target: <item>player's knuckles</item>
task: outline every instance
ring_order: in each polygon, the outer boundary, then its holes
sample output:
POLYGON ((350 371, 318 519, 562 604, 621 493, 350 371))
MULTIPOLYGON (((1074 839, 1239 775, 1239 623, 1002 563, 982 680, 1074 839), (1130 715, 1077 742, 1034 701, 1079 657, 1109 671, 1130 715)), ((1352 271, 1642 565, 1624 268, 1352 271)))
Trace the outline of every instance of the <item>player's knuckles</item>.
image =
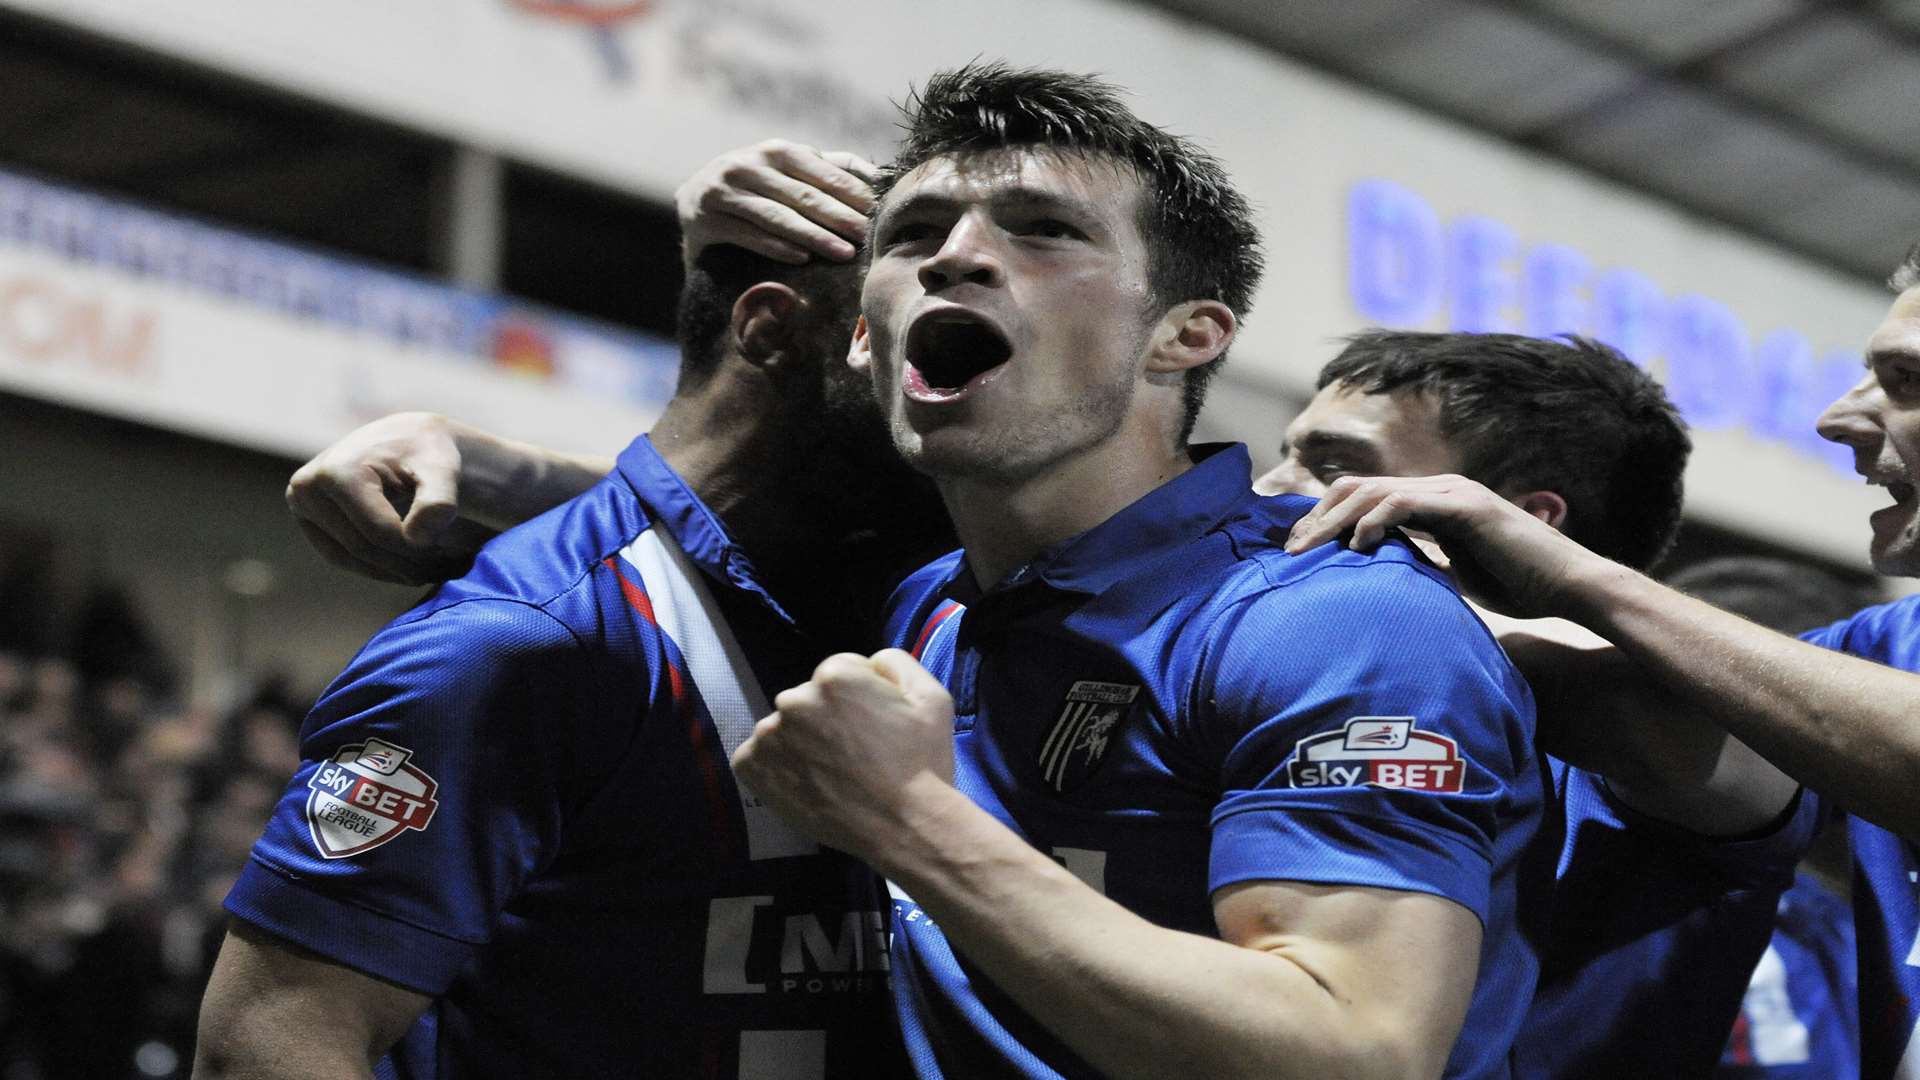
POLYGON ((728 186, 724 180, 717 179, 716 185, 703 188, 693 200, 697 213, 693 216, 723 214, 735 211, 742 205, 750 201, 749 197, 742 194, 736 187, 728 186))
POLYGON ((1367 503, 1373 503, 1384 497, 1391 490, 1385 481, 1376 477, 1361 477, 1357 478, 1340 478, 1344 480, 1351 479, 1352 485, 1352 496, 1367 503))
POLYGON ((309 463, 291 477, 285 491, 285 496, 289 506, 298 511, 309 511, 322 500, 330 500, 329 490, 341 486, 337 474, 309 463))
POLYGON ((811 215, 826 217, 843 216, 846 212, 844 207, 832 196, 815 188, 810 187, 790 192, 788 199, 791 205, 811 215))
POLYGON ((761 764, 759 735, 757 731, 738 746, 733 753, 730 760, 732 769, 742 781, 754 782, 757 791, 761 764))
POLYGON ((955 714, 951 697, 943 693, 939 695, 916 695, 913 701, 913 715, 915 722, 923 728, 945 733, 951 732, 955 714))
POLYGON ((777 743, 783 736, 786 729, 784 711, 777 709, 756 722, 747 739, 742 742, 739 752, 748 752, 751 757, 761 756, 769 744, 777 743))
POLYGON ((759 144, 759 148, 766 159, 773 164, 784 168, 799 166, 810 160, 820 158, 819 150, 811 146, 783 139, 771 139, 759 144))
POLYGON ((757 162, 736 161, 727 163, 719 172, 718 179, 724 190, 729 189, 737 189, 755 185, 767 170, 757 162))
POLYGON ((308 461, 300 466, 290 477, 287 487, 289 494, 298 489, 303 489, 313 482, 320 469, 316 461, 308 461))
POLYGON ((812 682, 787 689, 777 694, 773 701, 773 705, 778 712, 762 720, 761 724, 768 724, 782 714, 799 714, 818 709, 822 703, 818 689, 812 682))
POLYGON ((813 674, 812 683, 821 690, 828 692, 840 690, 860 683, 863 677, 869 674, 869 666, 864 658, 852 653, 840 653, 828 657, 817 666, 813 674))

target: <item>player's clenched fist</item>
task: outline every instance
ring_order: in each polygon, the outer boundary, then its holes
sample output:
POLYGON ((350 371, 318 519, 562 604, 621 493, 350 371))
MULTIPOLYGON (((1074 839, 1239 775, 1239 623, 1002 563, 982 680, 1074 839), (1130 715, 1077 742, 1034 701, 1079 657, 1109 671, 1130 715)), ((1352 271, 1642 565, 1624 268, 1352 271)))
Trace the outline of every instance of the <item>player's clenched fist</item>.
POLYGON ((288 505, 309 541, 322 556, 336 565, 379 580, 417 585, 454 577, 470 563, 482 537, 454 527, 459 516, 457 493, 462 458, 451 420, 433 414, 414 412, 390 415, 365 425, 327 448, 294 473, 285 492, 288 505))
POLYGON ((951 785, 953 705, 947 691, 912 656, 899 650, 887 650, 870 657, 840 653, 820 663, 810 681, 780 693, 774 701, 776 712, 760 721, 751 737, 732 756, 736 773, 752 791, 794 825, 825 844, 860 855, 882 868, 888 839, 911 814, 920 798, 951 785))

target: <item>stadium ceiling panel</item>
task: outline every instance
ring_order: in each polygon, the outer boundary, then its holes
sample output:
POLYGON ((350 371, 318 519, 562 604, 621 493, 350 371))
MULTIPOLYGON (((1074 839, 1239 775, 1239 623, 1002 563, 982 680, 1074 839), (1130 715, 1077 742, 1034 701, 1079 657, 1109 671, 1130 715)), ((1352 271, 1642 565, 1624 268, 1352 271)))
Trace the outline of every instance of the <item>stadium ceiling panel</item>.
POLYGON ((1877 33, 1858 20, 1828 17, 1812 21, 1790 36, 1755 49, 1751 55, 1728 65, 1723 75, 1729 83, 1774 106, 1841 133, 1862 144, 1881 147, 1910 167, 1920 168, 1920 53, 1912 46, 1877 33))
POLYGON ((0 87, 6 87, 6 110, 0 116, 0 160, 6 167, 125 197, 159 208, 235 224, 278 238, 320 245, 406 269, 432 270, 431 197, 439 166, 435 146, 418 137, 201 71, 182 79, 186 66, 158 55, 102 43, 32 18, 0 13, 0 87))
POLYGON ((1709 54, 1778 22, 1801 6, 1800 0, 1721 0, 1711 3, 1674 3, 1669 0, 1610 0, 1606 3, 1593 3, 1589 0, 1540 0, 1538 7, 1602 37, 1634 43, 1644 54, 1660 63, 1673 64, 1709 54))
POLYGON ((1888 0, 1880 6, 1885 17, 1897 25, 1920 34, 1920 0, 1888 0))
MULTIPOLYGON (((1558 157, 1866 280, 1880 280, 1920 227, 1920 0, 1717 0, 1711 3, 1633 0, 1150 0, 1155 4, 1537 152, 1558 157)), ((427 270, 435 264, 432 225, 446 147, 380 124, 359 122, 248 86, 169 79, 170 61, 124 49, 106 50, 37 19, 0 15, 0 84, 8 87, 8 109, 0 118, 0 155, 13 165, 229 219, 293 239, 316 239, 389 264, 427 270)))
POLYGON ((1158 0, 1160 5, 1213 23, 1316 66, 1537 151, 1557 156, 1741 230, 1759 235, 1852 275, 1878 281, 1920 233, 1920 0, 1725 0, 1679 5, 1666 0, 1311 0, 1278 5, 1259 0, 1158 0))

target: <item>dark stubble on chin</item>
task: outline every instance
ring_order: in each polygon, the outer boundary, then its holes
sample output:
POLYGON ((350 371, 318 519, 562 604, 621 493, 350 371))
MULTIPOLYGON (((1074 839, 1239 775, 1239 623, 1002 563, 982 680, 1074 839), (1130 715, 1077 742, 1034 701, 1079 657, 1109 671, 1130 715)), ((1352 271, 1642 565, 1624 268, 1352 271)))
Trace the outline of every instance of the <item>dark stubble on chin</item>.
POLYGON ((903 415, 894 421, 894 439, 910 465, 937 480, 971 480, 1007 484, 1023 483, 1043 473, 1063 460, 1101 445, 1117 434, 1136 391, 1136 376, 1130 370, 1086 389, 1063 408, 1038 416, 1027 413, 1008 426, 991 428, 974 434, 963 447, 929 453, 923 439, 909 427, 903 415))

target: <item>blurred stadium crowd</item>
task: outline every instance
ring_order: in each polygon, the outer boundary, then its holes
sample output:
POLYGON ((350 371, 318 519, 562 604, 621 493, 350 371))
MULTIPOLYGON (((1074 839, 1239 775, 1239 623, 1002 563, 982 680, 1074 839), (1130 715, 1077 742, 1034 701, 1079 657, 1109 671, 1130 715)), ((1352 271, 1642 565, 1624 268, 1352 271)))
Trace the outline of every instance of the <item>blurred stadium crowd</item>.
POLYGON ((180 705, 173 668, 134 605, 118 590, 101 588, 70 613, 25 601, 25 587, 0 590, 0 831, 0 1078, 170 1076, 187 1073, 199 1000, 225 922, 220 903, 298 757, 294 735, 307 703, 275 677, 261 678, 228 710, 198 709, 180 705))

